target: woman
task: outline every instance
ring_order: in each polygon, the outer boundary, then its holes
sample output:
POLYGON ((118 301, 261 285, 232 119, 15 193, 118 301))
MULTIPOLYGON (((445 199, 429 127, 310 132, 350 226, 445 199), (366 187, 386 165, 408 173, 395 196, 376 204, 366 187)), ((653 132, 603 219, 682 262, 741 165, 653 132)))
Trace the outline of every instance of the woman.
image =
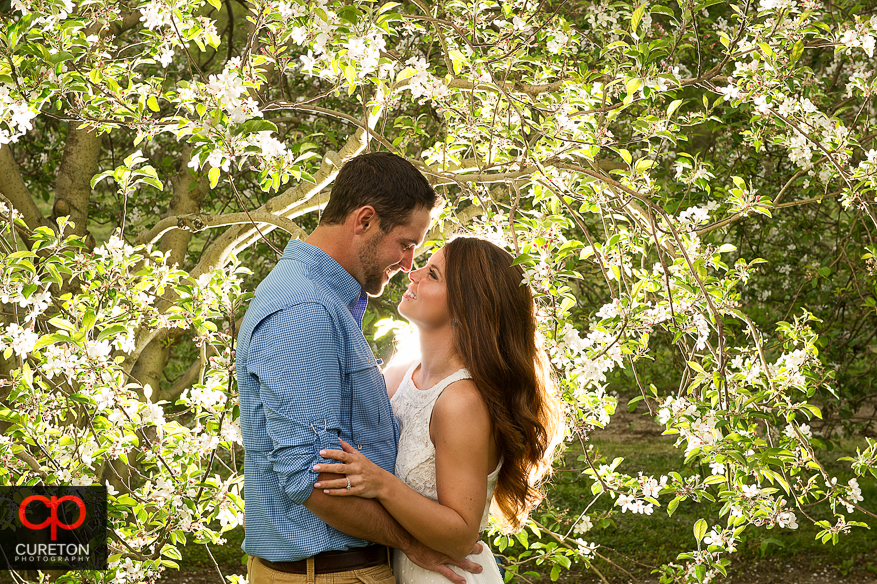
MULTIPOLYGON (((457 237, 433 255, 426 266, 409 274, 410 284, 399 306, 399 312, 420 329, 421 357, 412 364, 392 364, 384 373, 393 408, 401 429, 395 476, 382 470, 344 442, 344 452, 331 450, 324 455, 341 463, 315 466, 316 471, 343 474, 347 477, 314 484, 330 495, 377 498, 394 518, 421 542, 458 560, 470 554, 486 524, 488 503, 493 500, 497 517, 505 530, 514 531, 522 527, 529 510, 542 498, 536 486, 550 469, 550 457, 561 425, 547 358, 537 343, 535 308, 530 288, 522 283, 525 274, 508 253, 487 241, 472 237, 457 237)), ((398 584, 420 584, 444 579, 417 566, 397 551, 393 561, 398 584)), ((479 575, 456 570, 471 583, 502 583, 502 578, 486 545, 481 552, 468 557, 485 568, 479 575)))

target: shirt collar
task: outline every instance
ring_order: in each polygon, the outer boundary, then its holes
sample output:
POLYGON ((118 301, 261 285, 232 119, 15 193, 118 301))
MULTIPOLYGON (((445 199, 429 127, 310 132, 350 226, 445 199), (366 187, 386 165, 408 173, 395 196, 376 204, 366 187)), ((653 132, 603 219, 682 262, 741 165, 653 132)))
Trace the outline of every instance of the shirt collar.
POLYGON ((368 297, 359 282, 334 259, 321 249, 315 246, 299 240, 291 239, 284 251, 283 259, 297 260, 312 267, 311 274, 318 276, 321 282, 329 290, 335 293, 346 306, 361 327, 364 313, 367 307, 368 297))

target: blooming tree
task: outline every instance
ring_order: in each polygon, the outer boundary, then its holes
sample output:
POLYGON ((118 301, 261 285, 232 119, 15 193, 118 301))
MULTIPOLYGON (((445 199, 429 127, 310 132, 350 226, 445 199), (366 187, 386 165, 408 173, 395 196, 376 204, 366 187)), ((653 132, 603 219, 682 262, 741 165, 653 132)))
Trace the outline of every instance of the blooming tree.
MULTIPOLYGON (((871 390, 877 301, 875 44, 877 16, 841 3, 789 0, 555 4, 528 0, 397 2, 160 0, 118 3, 107 0, 13 0, 0 25, 0 178, 2 237, 0 283, 1 472, 5 484, 107 484, 110 490, 111 578, 119 582, 153 581, 181 558, 179 548, 190 539, 213 544, 242 522, 241 453, 233 365, 235 331, 252 285, 270 267, 287 237, 300 237, 315 225, 337 170, 367 148, 394 151, 415 163, 448 200, 421 253, 459 226, 507 244, 540 298, 540 327, 567 404, 569 439, 586 442, 590 433, 611 423, 617 403, 612 391, 624 383, 685 454, 686 466, 659 478, 620 471, 621 459, 601 465, 585 447, 582 490, 613 500, 618 512, 651 514, 706 500, 722 502, 721 515, 694 524, 694 543, 664 575, 677 581, 707 581, 724 572, 743 530, 818 524, 822 541, 835 541, 869 516, 858 480, 839 481, 824 469, 824 441, 810 429, 827 412, 845 432, 871 390), (818 501, 830 507, 832 521, 813 519, 806 509, 818 501)), ((500 536, 500 550, 520 555, 508 576, 530 561, 551 566, 552 578, 574 561, 590 565, 601 557, 599 544, 582 538, 591 520, 587 511, 579 515, 552 514, 528 527, 539 540, 521 538, 523 553, 500 536)), ((877 442, 868 442, 849 463, 861 481, 877 477, 877 442)), ((67 575, 78 582, 104 580, 100 572, 67 575)))

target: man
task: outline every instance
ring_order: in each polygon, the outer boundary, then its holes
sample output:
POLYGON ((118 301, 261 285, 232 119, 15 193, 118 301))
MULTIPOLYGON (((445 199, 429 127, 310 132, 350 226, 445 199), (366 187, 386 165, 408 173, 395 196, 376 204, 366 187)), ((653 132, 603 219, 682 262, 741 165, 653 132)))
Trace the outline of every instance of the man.
MULTIPOLYGON (((465 580, 443 564, 451 560, 413 539, 375 500, 331 497, 312 487, 315 482, 340 476, 313 472, 313 465, 331 461, 318 456, 322 449, 341 449, 339 437, 350 443, 383 468, 393 473, 399 432, 391 410, 381 371, 360 329, 368 295, 378 296, 394 272, 411 270, 414 250, 423 240, 438 196, 412 164, 397 156, 382 152, 358 156, 341 169, 318 227, 304 242, 291 240, 278 264, 259 286, 245 316, 237 341, 237 366, 245 460, 246 536, 242 547, 249 556, 248 569, 250 584, 317 582, 320 574, 332 574, 325 581, 388 584, 394 581, 388 562, 390 547, 401 549, 416 563, 461 584, 465 580)), ((460 567, 477 572, 481 567, 466 560, 460 567)))

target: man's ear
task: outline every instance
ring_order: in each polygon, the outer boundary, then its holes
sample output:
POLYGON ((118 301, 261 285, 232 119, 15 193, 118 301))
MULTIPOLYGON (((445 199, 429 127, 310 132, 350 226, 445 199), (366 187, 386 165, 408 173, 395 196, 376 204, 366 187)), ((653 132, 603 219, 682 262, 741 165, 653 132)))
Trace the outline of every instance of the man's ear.
POLYGON ((353 230, 355 235, 363 235, 370 234, 379 227, 379 219, 373 207, 369 205, 360 208, 352 212, 353 230))

